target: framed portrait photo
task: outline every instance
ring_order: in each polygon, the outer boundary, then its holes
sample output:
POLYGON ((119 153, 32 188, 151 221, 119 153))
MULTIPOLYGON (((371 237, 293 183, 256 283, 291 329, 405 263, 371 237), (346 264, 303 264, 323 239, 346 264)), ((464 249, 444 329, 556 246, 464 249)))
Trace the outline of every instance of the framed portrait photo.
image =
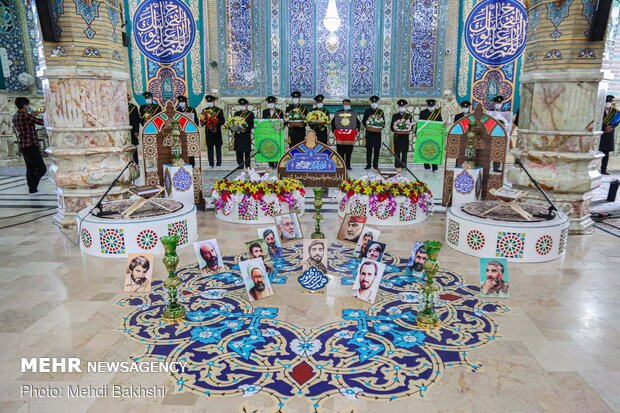
POLYGON ((269 279, 268 274, 265 268, 262 258, 252 258, 254 259, 244 260, 239 263, 240 270, 250 302, 262 299, 273 295, 273 291, 269 279))
POLYGON ((328 243, 326 239, 306 239, 303 243, 303 253, 302 251, 303 267, 304 271, 308 270, 312 265, 325 274, 328 272, 327 265, 328 243))
POLYGON ((268 247, 264 239, 257 239, 255 240, 247 241, 245 242, 246 250, 246 254, 249 260, 250 259, 258 258, 262 259, 266 270, 268 274, 272 272, 274 268, 274 265, 268 252, 268 247))
POLYGON ((128 257, 125 276, 124 292, 150 292, 152 279, 154 260, 154 254, 145 254, 140 253, 136 254, 128 254, 128 257))
POLYGON ((257 229, 258 237, 264 240, 267 245, 267 249, 269 254, 273 259, 282 257, 282 244, 279 236, 278 231, 276 226, 272 226, 268 227, 262 228, 257 229))
POLYGON ((367 258, 374 261, 381 262, 385 253, 386 248, 386 244, 381 242, 373 241, 368 241, 365 248, 364 255, 360 254, 360 258, 367 258))
POLYGON ((505 298, 509 297, 509 284, 508 263, 505 258, 480 258, 480 297, 501 298, 505 298))
POLYGON ((223 261, 219 247, 216 239, 211 239, 195 242, 193 245, 198 264, 199 267, 203 274, 207 274, 209 272, 216 273, 222 269, 223 269, 223 261))
POLYGON ((428 257, 427 251, 425 246, 423 242, 417 242, 414 243, 409 259, 407 263, 407 267, 411 270, 412 275, 418 277, 422 277, 425 271, 423 267, 428 257))
POLYGON ((382 277, 387 266, 383 263, 364 258, 361 262, 357 269, 353 286, 352 296, 372 304, 375 301, 382 277))
POLYGON ((363 229, 362 234, 359 238, 355 248, 354 253, 361 258, 365 257, 366 253, 366 248, 369 241, 378 241, 381 231, 376 229, 365 226, 363 229))
POLYGON ((298 214, 292 213, 280 215, 274 217, 279 236, 282 242, 291 241, 304 238, 302 232, 297 215, 298 214))
POLYGON ((357 243, 361 235, 365 225, 366 217, 347 214, 344 219, 342 223, 339 231, 337 237, 338 240, 348 242, 357 243))

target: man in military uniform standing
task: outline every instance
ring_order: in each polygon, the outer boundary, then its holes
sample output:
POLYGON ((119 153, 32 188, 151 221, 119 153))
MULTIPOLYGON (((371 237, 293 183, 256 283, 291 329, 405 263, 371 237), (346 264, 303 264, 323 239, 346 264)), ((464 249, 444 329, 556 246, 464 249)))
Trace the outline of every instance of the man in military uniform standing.
MULTIPOLYGON (((289 146, 292 147, 299 143, 303 142, 305 138, 306 131, 305 124, 302 126, 289 126, 289 146)), ((305 118, 308 112, 306 108, 300 105, 301 92, 295 91, 291 95, 292 99, 292 103, 286 107, 286 116, 288 117, 291 111, 298 109, 305 118)))
POLYGON ((151 92, 145 92, 141 95, 146 99, 146 104, 140 106, 140 119, 142 126, 147 122, 153 117, 162 111, 161 107, 158 104, 154 103, 153 96, 151 92))
POLYGON ((183 113, 191 119, 192 119, 197 126, 199 123, 198 116, 195 108, 188 106, 188 98, 185 96, 178 96, 177 99, 178 102, 175 108, 176 111, 183 113))
POLYGON ((615 129, 618 123, 613 123, 615 115, 619 112, 613 105, 614 96, 610 95, 606 96, 606 100, 602 125, 603 134, 601 135, 598 149, 605 155, 602 159, 601 166, 601 175, 609 175, 607 169, 609 158, 609 153, 614 151, 614 141, 615 129))
MULTIPOLYGON (((385 124, 384 114, 383 110, 378 108, 379 96, 370 96, 371 108, 366 109, 363 116, 362 123, 366 129, 365 137, 366 149, 366 161, 367 161, 365 169, 371 169, 371 159, 372 161, 372 168, 378 169, 379 152, 381 147, 381 141, 382 131, 369 131, 367 123, 368 119, 372 116, 380 117, 385 124)), ((384 126, 380 128, 382 130, 384 126)))
MULTIPOLYGON (((326 145, 327 145, 328 134, 328 130, 327 125, 320 126, 315 126, 311 125, 310 128, 315 132, 318 141, 326 145)), ((328 119, 330 115, 328 110, 323 107, 324 96, 320 94, 314 97, 315 104, 315 108, 310 113, 315 111, 319 111, 327 115, 328 119)))
POLYGON ((352 170, 351 163, 352 154, 357 134, 360 128, 360 123, 355 112, 351 108, 351 99, 343 99, 343 110, 337 111, 331 122, 332 131, 333 131, 336 139, 337 153, 344 159, 347 170, 352 170))
POLYGON ((234 149, 236 152, 236 156, 237 162, 240 167, 249 168, 250 166, 251 138, 251 131, 254 126, 254 113, 248 109, 248 102, 245 98, 241 98, 237 101, 241 108, 233 114, 244 118, 247 127, 238 132, 234 133, 234 149))
MULTIPOLYGON (((441 108, 436 108, 436 99, 426 99, 427 108, 421 111, 419 115, 419 120, 442 121, 441 108)), ((424 167, 426 170, 431 169, 431 164, 426 164, 425 162, 424 167)), ((432 171, 437 171, 438 167, 436 164, 432 164, 432 171)))
POLYGON ((407 166, 407 155, 410 143, 409 139, 411 131, 407 132, 399 132, 394 128, 395 122, 402 120, 413 122, 412 115, 407 109, 408 101, 401 99, 396 103, 399 107, 398 112, 392 115, 390 127, 391 131, 394 133, 393 137, 395 157, 395 161, 394 164, 395 168, 402 168, 407 166))
POLYGON ((460 103, 461 110, 462 108, 461 112, 456 114, 454 118, 454 122, 456 122, 462 118, 469 115, 471 105, 471 101, 465 100, 460 103))
MULTIPOLYGON (((262 119, 275 119, 284 120, 284 114, 282 110, 275 107, 277 102, 277 98, 273 96, 268 96, 266 99, 268 108, 262 111, 262 119)), ((269 162, 269 168, 277 168, 277 162, 269 162)))
POLYGON ((221 128, 225 123, 224 113, 222 109, 215 106, 216 97, 208 94, 205 98, 206 102, 206 108, 203 109, 200 124, 205 127, 205 134, 208 156, 209 167, 214 167, 214 151, 216 156, 216 166, 221 166, 222 160, 221 152, 222 142, 222 133, 221 128), (216 119, 215 125, 207 126, 205 121, 208 114, 216 119))
MULTIPOLYGON (((131 143, 136 146, 139 145, 140 121, 140 115, 137 106, 131 103, 131 97, 127 93, 129 122, 132 129, 131 132, 131 143)), ((134 161, 137 165, 138 161, 138 148, 135 149, 133 156, 134 161)))

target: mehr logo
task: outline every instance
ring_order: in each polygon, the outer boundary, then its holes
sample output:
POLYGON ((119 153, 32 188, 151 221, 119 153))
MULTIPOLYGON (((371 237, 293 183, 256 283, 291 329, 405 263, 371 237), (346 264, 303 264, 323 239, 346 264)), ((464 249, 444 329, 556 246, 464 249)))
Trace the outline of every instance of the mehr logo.
POLYGON ((67 358, 45 357, 41 357, 37 358, 21 358, 21 372, 23 373, 27 372, 52 373, 63 372, 61 373, 72 372, 82 372, 80 365, 80 359, 72 357, 67 358))

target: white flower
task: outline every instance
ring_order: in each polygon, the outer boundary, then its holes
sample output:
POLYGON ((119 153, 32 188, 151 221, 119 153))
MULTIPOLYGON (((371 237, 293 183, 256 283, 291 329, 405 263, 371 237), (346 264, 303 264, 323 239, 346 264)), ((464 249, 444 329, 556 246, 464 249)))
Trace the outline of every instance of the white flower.
POLYGON ((278 200, 276 195, 274 194, 265 194, 262 199, 265 203, 270 204, 277 201, 278 200))
POLYGON ((218 191, 214 190, 213 189, 211 196, 213 200, 218 200, 220 197, 220 195, 218 191))
POLYGON ((243 392, 243 397, 248 397, 253 395, 260 391, 263 387, 259 385, 250 385, 244 384, 246 385, 240 385, 239 387, 243 392))
POLYGON ((367 195, 359 195, 359 200, 363 203, 367 203, 369 202, 369 198, 371 198, 367 195))
POLYGON ((410 198, 408 198, 404 196, 399 195, 394 198, 396 203, 399 204, 401 204, 407 201, 410 198))
POLYGON ((240 203, 242 200, 244 196, 245 195, 238 193, 234 193, 236 194, 232 194, 231 199, 236 203, 240 203))
POLYGON ((292 195, 294 199, 299 201, 303 199, 304 198, 299 190, 295 190, 292 195))
POLYGON ((358 392, 359 394, 362 390, 362 389, 358 387, 352 387, 347 388, 340 388, 339 391, 341 394, 351 400, 356 400, 357 398, 358 392))
POLYGON ((307 357, 314 354, 320 350, 322 345, 320 341, 317 339, 311 341, 309 340, 305 340, 293 339, 290 343, 290 347, 293 352, 298 355, 302 357, 307 357))

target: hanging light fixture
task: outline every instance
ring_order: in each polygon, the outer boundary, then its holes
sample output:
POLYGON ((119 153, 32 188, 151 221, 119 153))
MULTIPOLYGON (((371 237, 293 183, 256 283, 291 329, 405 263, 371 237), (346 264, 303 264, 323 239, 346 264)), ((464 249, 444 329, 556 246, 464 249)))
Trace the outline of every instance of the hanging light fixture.
POLYGON ((339 17, 337 8, 335 0, 329 0, 327 9, 326 14, 323 20, 324 26, 331 34, 335 33, 339 28, 341 23, 341 19, 339 17))

